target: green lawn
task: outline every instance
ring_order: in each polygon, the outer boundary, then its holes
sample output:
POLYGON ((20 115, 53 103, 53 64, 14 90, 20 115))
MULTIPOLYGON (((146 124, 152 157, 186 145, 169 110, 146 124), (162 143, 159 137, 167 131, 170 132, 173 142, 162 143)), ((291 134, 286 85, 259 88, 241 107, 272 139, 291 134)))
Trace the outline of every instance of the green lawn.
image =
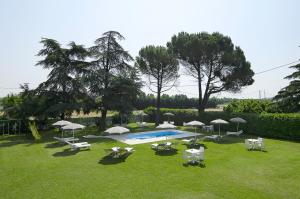
POLYGON ((177 153, 157 154, 150 148, 150 144, 135 145, 135 152, 126 159, 120 160, 112 160, 103 158, 105 154, 104 149, 114 146, 125 146, 124 144, 108 139, 88 139, 92 144, 91 150, 76 152, 71 152, 68 147, 56 143, 51 137, 58 133, 53 131, 43 133, 43 139, 37 143, 23 137, 8 136, 0 138, 0 198, 102 198, 164 198, 199 198, 203 199, 208 198, 262 198, 295 199, 300 198, 300 144, 295 142, 265 139, 267 152, 253 151, 247 151, 244 147, 244 138, 226 138, 221 143, 207 142, 201 142, 206 146, 205 157, 205 167, 185 165, 181 153, 188 147, 179 143, 177 153))

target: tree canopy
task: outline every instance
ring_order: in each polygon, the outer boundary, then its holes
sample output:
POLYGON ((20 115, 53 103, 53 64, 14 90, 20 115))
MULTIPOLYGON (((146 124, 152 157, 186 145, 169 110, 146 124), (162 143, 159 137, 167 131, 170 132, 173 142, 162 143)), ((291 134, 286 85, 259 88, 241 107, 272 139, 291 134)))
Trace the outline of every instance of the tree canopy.
POLYGON ((287 79, 292 80, 288 86, 280 90, 276 96, 275 95, 274 99, 277 103, 279 108, 280 109, 284 112, 299 112, 300 110, 300 63, 296 65, 289 67, 297 70, 290 75, 284 78, 287 79))
POLYGON ((78 45, 74 42, 70 42, 69 48, 62 48, 60 44, 56 40, 44 38, 40 41, 43 46, 37 55, 45 58, 41 60, 35 65, 41 65, 43 68, 51 70, 46 81, 40 84, 36 90, 39 95, 47 96, 47 100, 49 100, 51 105, 47 111, 51 113, 59 112, 61 119, 64 119, 66 112, 71 112, 77 108, 77 99, 84 96, 86 92, 85 89, 80 80, 80 78, 85 71, 86 66, 87 67, 88 63, 84 61, 88 54, 87 50, 81 45, 78 45))
MULTIPOLYGON (((116 108, 116 103, 112 99, 113 92, 116 88, 116 85, 120 85, 120 82, 128 81, 126 82, 131 84, 126 86, 134 86, 130 89, 136 89, 135 92, 128 92, 134 94, 138 92, 139 86, 133 82, 126 80, 128 74, 132 74, 136 70, 128 63, 134 60, 127 51, 120 45, 118 41, 125 39, 119 32, 113 31, 109 31, 104 33, 103 32, 103 36, 95 40, 95 45, 89 48, 92 60, 89 67, 84 79, 88 88, 90 93, 95 99, 98 98, 98 106, 101 111, 101 115, 102 119, 101 125, 104 129, 107 110, 111 107, 116 108)), ((121 97, 128 96, 128 93, 122 92, 118 92, 118 99, 125 99, 121 97)), ((136 77, 134 80, 137 81, 136 77)), ((123 87, 126 85, 122 85, 123 87)))
POLYGON ((150 45, 143 48, 139 51, 139 55, 136 59, 137 65, 142 74, 146 76, 147 80, 148 86, 151 90, 157 94, 157 104, 156 102, 157 113, 156 124, 158 125, 159 121, 159 117, 160 99, 161 93, 166 91, 170 89, 174 86, 177 79, 179 77, 178 72, 179 68, 179 64, 175 56, 163 46, 154 46, 150 45))
POLYGON ((198 107, 199 112, 203 111, 211 95, 224 91, 233 92, 237 92, 244 86, 250 85, 254 82, 253 77, 254 73, 251 69, 251 64, 247 61, 241 48, 234 45, 229 37, 216 32, 211 34, 205 32, 188 34, 190 33, 182 32, 172 37, 170 42, 167 43, 168 48, 175 54, 185 68, 188 75, 189 75, 197 79, 198 83, 199 102, 198 107))

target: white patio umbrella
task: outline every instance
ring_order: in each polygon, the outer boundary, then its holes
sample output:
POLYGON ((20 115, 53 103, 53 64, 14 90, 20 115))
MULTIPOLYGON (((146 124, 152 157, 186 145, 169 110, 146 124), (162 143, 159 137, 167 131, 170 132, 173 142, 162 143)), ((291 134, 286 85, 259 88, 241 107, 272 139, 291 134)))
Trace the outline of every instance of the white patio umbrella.
POLYGON ((193 126, 195 129, 195 134, 196 132, 196 127, 199 126, 204 126, 205 124, 199 121, 192 121, 184 124, 187 126, 193 126))
POLYGON ((54 126, 61 126, 59 127, 64 126, 72 123, 70 122, 65 120, 61 120, 59 121, 58 121, 52 124, 54 126))
POLYGON ((220 119, 217 119, 212 121, 209 123, 214 124, 218 124, 219 126, 219 137, 220 135, 220 125, 223 124, 228 124, 228 122, 224 120, 220 119))
MULTIPOLYGON (((64 120, 60 120, 52 124, 53 126, 60 127, 70 124, 71 124, 71 122, 64 120)), ((62 131, 62 139, 63 137, 63 129, 62 131)))
POLYGON ((110 134, 121 134, 125 133, 130 132, 130 130, 126 128, 119 126, 114 126, 116 127, 112 127, 104 131, 105 132, 109 133, 110 134))
POLYGON ((161 124, 156 127, 157 128, 163 129, 170 128, 176 128, 176 126, 172 124, 168 123, 163 123, 165 124, 161 124))
POLYGON ((62 127, 63 130, 72 130, 73 134, 73 138, 74 136, 75 129, 76 130, 85 128, 85 126, 80 124, 75 123, 71 123, 62 127))
POLYGON ((237 130, 238 132, 239 124, 242 123, 247 123, 247 121, 242 118, 238 117, 234 118, 232 118, 231 117, 230 122, 237 123, 237 130))
POLYGON ((169 117, 172 116, 176 116, 172 113, 166 112, 168 113, 164 113, 163 115, 168 117, 168 124, 170 121, 169 117))

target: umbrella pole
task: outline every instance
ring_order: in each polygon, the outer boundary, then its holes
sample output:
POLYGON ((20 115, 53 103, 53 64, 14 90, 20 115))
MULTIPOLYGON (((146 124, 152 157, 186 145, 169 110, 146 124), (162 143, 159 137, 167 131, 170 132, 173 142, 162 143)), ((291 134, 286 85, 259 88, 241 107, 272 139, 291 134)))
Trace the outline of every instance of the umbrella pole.
POLYGON ((239 128, 239 123, 237 123, 237 133, 239 128))
POLYGON ((73 144, 74 142, 74 129, 73 131, 73 144))
POLYGON ((220 123, 219 125, 219 137, 220 135, 220 123))

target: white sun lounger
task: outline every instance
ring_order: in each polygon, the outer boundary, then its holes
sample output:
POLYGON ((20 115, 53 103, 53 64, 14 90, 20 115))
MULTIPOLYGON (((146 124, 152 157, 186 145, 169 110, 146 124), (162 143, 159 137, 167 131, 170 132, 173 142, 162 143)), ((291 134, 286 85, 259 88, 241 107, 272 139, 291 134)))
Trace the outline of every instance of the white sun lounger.
POLYGON ((57 137, 52 137, 55 139, 59 141, 60 142, 65 143, 69 142, 78 141, 79 139, 78 138, 70 137, 63 138, 57 137))
POLYGON ((209 136, 205 136, 204 135, 203 140, 207 139, 212 140, 217 140, 221 138, 222 138, 222 136, 216 135, 211 135, 209 136))
POLYGON ((241 136, 239 135, 243 133, 243 130, 241 130, 237 132, 228 132, 230 131, 226 132, 226 135, 230 135, 241 136))
POLYGON ((104 136, 90 135, 85 135, 87 136, 83 136, 83 138, 92 138, 90 139, 97 138, 107 138, 104 136))
POLYGON ((86 142, 75 143, 67 142, 70 146, 71 148, 71 150, 75 150, 83 148, 90 148, 91 144, 90 144, 86 142))

